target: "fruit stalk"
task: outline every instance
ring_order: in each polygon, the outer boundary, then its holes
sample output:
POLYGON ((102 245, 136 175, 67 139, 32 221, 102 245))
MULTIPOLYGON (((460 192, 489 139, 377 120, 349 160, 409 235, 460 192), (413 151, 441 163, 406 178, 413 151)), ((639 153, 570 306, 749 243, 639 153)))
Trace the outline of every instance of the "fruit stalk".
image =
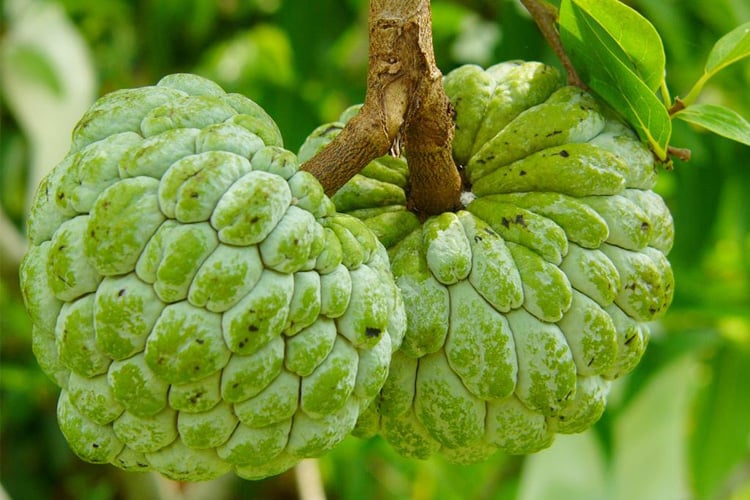
POLYGON ((430 4, 428 0, 395 1, 391 0, 371 0, 369 16, 369 59, 366 97, 360 113, 352 119, 332 143, 301 167, 319 180, 329 195, 334 193, 373 159, 386 154, 402 137, 410 165, 411 184, 409 205, 416 213, 433 214, 458 207, 461 187, 461 180, 452 158, 451 145, 453 134, 452 111, 442 87, 442 75, 436 65, 432 45, 430 4))

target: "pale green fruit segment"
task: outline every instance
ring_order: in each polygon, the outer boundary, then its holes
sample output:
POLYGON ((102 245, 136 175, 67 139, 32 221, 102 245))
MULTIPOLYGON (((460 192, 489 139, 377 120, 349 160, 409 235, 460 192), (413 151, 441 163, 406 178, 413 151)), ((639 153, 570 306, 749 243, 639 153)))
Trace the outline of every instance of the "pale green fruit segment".
POLYGON ((361 174, 357 174, 330 198, 334 203, 339 211, 344 212, 360 208, 365 208, 375 206, 384 206, 396 204, 404 204, 406 201, 406 196, 402 188, 393 184, 365 176, 361 174))
POLYGON ((614 362, 617 352, 617 336, 614 324, 610 316, 595 301, 574 289, 572 304, 561 320, 556 323, 565 336, 575 362, 578 375, 588 376, 598 374, 605 370, 614 362))
POLYGON ((81 215, 62 223, 52 238, 47 255, 47 273, 50 288, 58 299, 64 301, 71 301, 85 294, 96 290, 101 278, 96 269, 91 266, 85 255, 85 245, 89 216, 81 215))
POLYGON ((199 380, 182 384, 172 384, 169 390, 168 401, 170 407, 181 412, 195 413, 204 412, 212 408, 221 401, 220 386, 222 372, 217 372, 199 380))
POLYGON ((236 181, 223 195, 216 206, 210 220, 212 226, 216 229, 220 241, 227 244, 244 246, 257 244, 265 239, 284 215, 291 201, 291 194, 287 183, 279 176, 260 171, 251 171, 236 181))
POLYGON ((264 389, 278 376, 281 371, 284 359, 284 342, 280 337, 276 337, 251 355, 243 355, 233 354, 223 370, 221 381, 221 395, 224 400, 232 403, 240 402, 256 395, 264 389))
POLYGON ((674 291, 674 275, 670 264, 665 255, 658 249, 651 247, 647 247, 642 252, 649 257, 656 266, 660 274, 661 279, 660 284, 656 289, 655 294, 657 299, 656 309, 654 313, 655 317, 661 316, 668 308, 672 302, 674 291))
POLYGON ((253 289, 234 306, 221 316, 221 327, 218 331, 222 332, 227 346, 232 352, 245 355, 249 355, 258 351, 271 340, 281 334, 285 325, 294 286, 294 279, 292 275, 279 273, 267 269, 262 272, 260 279, 253 289))
POLYGON ((605 123, 594 98, 578 88, 568 86, 557 90, 544 102, 524 111, 489 140, 483 144, 467 163, 466 170, 469 180, 473 183, 502 167, 538 151, 568 143, 583 143, 596 136, 603 128, 605 123))
POLYGON ((327 123, 318 126, 306 137, 297 154, 300 163, 306 162, 325 148, 341 131, 346 125, 339 120, 338 122, 327 123))
POLYGON ((168 218, 174 218, 183 223, 208 221, 218 202, 231 185, 251 170, 250 162, 241 156, 223 151, 210 151, 184 157, 172 164, 162 176, 159 186, 159 204, 162 211, 168 218))
POLYGON ((226 365, 231 353, 224 343, 221 332, 221 318, 219 314, 196 308, 186 302, 180 302, 165 307, 146 343, 145 351, 145 361, 158 377, 170 383, 184 383, 198 380, 220 370, 226 365))
POLYGON ((287 430, 284 435, 288 435, 288 428, 291 418, 298 409, 298 397, 300 390, 300 378, 283 369, 280 374, 262 391, 255 396, 234 405, 234 412, 244 425, 253 428, 261 428, 277 424, 286 424, 287 430))
POLYGON ((132 450, 143 453, 154 452, 167 446, 179 437, 176 423, 178 414, 173 409, 167 408, 154 416, 146 417, 140 417, 128 412, 123 413, 113 424, 113 430, 120 440, 127 444, 132 450))
POLYGON ((198 307, 204 307, 210 311, 217 312, 227 311, 235 305, 252 290, 259 280, 264 269, 257 246, 240 247, 218 244, 211 254, 201 263, 191 282, 187 297, 190 303, 198 307))
MULTIPOLYGON (((391 205, 371 207, 353 210, 346 213, 351 216, 352 216, 364 221, 379 216, 396 212, 397 213, 408 213, 416 217, 415 214, 408 211, 405 205, 402 204, 398 205, 391 205)), ((383 244, 387 249, 391 246, 383 244)), ((395 230, 399 228, 391 228, 395 230)))
POLYGON ((614 302, 629 315, 638 321, 651 321, 662 309, 666 285, 663 281, 660 270, 652 259, 644 253, 626 250, 616 246, 605 244, 600 248, 613 263, 618 270, 621 280, 621 285, 614 302))
POLYGON ((251 161, 254 170, 264 171, 287 180, 298 172, 298 161, 294 154, 280 147, 267 146, 256 152, 251 161))
POLYGON ((387 155, 372 161, 363 168, 360 172, 361 175, 393 185, 397 186, 403 189, 407 186, 408 168, 406 163, 403 159, 387 155))
POLYGON ((627 166, 623 169, 617 170, 625 179, 627 187, 648 190, 653 188, 657 180, 657 170, 653 154, 649 149, 646 144, 641 141, 633 131, 617 119, 609 118, 606 123, 604 128, 600 134, 588 142, 593 145, 613 153, 622 158, 627 160, 627 166))
POLYGON ((228 440, 238 423, 238 420, 229 404, 221 402, 209 410, 199 413, 180 412, 177 417, 177 429, 184 444, 195 449, 214 448, 223 444, 228 440))
POLYGON ((578 199, 565 194, 549 192, 524 192, 522 193, 513 193, 489 195, 482 198, 495 202, 510 203, 550 219, 563 229, 569 242, 575 243, 586 248, 597 248, 609 237, 609 229, 606 221, 593 209, 578 199))
POLYGON ((518 268, 523 286, 524 301, 522 307, 542 321, 553 322, 560 320, 565 312, 570 308, 572 299, 572 287, 566 275, 557 267, 544 260, 536 253, 523 246, 508 242, 507 244, 518 268))
POLYGON ((354 427, 360 410, 359 402, 350 397, 342 407, 320 419, 315 418, 300 410, 295 414, 293 427, 289 435, 289 440, 286 451, 297 457, 315 457, 320 456, 332 449, 344 439, 354 427))
POLYGON ((22 260, 19 272, 22 293, 25 305, 33 324, 37 328, 39 333, 45 336, 53 336, 58 315, 63 302, 56 298, 51 287, 47 267, 51 245, 50 241, 46 241, 38 245, 30 245, 29 250, 22 260))
POLYGON ((401 349, 393 353, 389 370, 389 374, 383 386, 381 393, 379 411, 381 415, 393 417, 404 414, 412 408, 414 398, 418 359, 405 354, 401 349))
POLYGON ((55 330, 55 334, 59 348, 59 358, 61 363, 73 371, 85 377, 92 377, 106 372, 112 360, 97 346, 94 322, 94 294, 89 294, 73 302, 65 303, 61 309, 55 330))
POLYGON ((582 201, 598 212, 606 221, 609 228, 609 235, 607 239, 607 243, 631 250, 642 250, 652 238, 652 226, 647 214, 637 205, 624 196, 614 195, 616 196, 599 196, 582 198, 582 201))
POLYGON ((288 436, 291 426, 291 418, 287 420, 261 428, 254 428, 240 424, 234 430, 230 438, 216 450, 219 457, 231 464, 241 466, 263 466, 284 450, 288 440, 288 436))
MULTIPOLYGON (((356 240, 360 247, 363 254, 363 258, 362 263, 369 263, 380 244, 375 236, 360 219, 344 214, 338 214, 329 219, 336 225, 346 228, 349 232, 356 240)), ((352 269, 358 267, 359 263, 354 261, 348 267, 352 269)))
POLYGON ((472 394, 482 399, 504 398, 513 393, 517 374, 517 363, 513 336, 506 319, 478 294, 468 281, 462 281, 449 287, 450 295, 450 323, 448 335, 445 344, 445 354, 452 369, 457 374, 472 394))
POLYGON ((443 445, 452 448, 463 446, 474 442, 483 435, 486 409, 485 402, 471 394, 451 368, 443 352, 436 352, 420 359, 416 383, 416 392, 414 406, 415 413, 434 438, 443 445))
POLYGON ((466 446, 455 448, 441 448, 442 455, 448 463, 459 465, 468 465, 485 461, 497 452, 497 448, 494 446, 485 442, 483 438, 478 441, 466 446))
POLYGON ((606 406, 606 399, 609 391, 610 383, 598 376, 583 377, 579 375, 577 383, 575 398, 562 412, 551 419, 556 432, 568 434, 583 432, 597 422, 603 414, 606 406))
POLYGON ((331 351, 324 361, 308 376, 303 378, 301 382, 301 390, 300 407, 309 417, 322 419, 326 416, 342 408, 350 398, 355 384, 359 357, 355 348, 342 338, 337 338, 331 351))
POLYGON ((377 402, 373 401, 366 409, 361 411, 356 424, 351 433, 352 436, 362 439, 369 439, 378 435, 381 427, 381 417, 378 408, 377 402))
POLYGON ((32 351, 40 367, 45 374, 61 388, 67 388, 70 370, 60 361, 57 342, 54 333, 41 329, 35 325, 32 325, 32 332, 31 345, 32 351))
POLYGON ((125 446, 119 454, 113 459, 111 463, 122 470, 133 472, 145 472, 153 470, 147 460, 144 454, 133 450, 126 446, 125 446))
POLYGON ((244 465, 235 467, 235 472, 240 478, 248 480, 257 480, 280 474, 293 467, 302 460, 298 457, 286 452, 283 452, 264 462, 260 465, 244 465))
POLYGON ((85 245, 86 255, 99 273, 106 276, 124 274, 133 270, 139 257, 149 240, 165 218, 159 209, 157 195, 158 181, 149 177, 137 177, 130 179, 125 179, 107 188, 97 199, 91 212, 86 233, 85 245))
POLYGON ((90 145, 74 155, 71 167, 67 169, 61 180, 61 185, 57 188, 56 202, 61 203, 67 203, 71 209, 79 213, 89 213, 96 199, 102 191, 114 183, 120 180, 118 167, 132 148, 136 147, 143 139, 137 134, 130 131, 108 137, 90 145))
POLYGON ((231 123, 239 125, 255 135, 261 138, 264 144, 269 147, 279 147, 283 146, 283 141, 280 130, 276 124, 264 110, 256 103, 239 94, 229 94, 222 99, 241 113, 232 117, 228 121, 231 123))
POLYGON ((504 453, 513 455, 530 454, 549 447, 555 436, 549 427, 545 416, 528 408, 515 395, 501 400, 489 401, 487 405, 487 431, 485 439, 504 453))
POLYGON ((308 172, 304 171, 298 171, 288 179, 288 184, 290 188, 293 199, 293 203, 300 208, 305 210, 312 214, 317 218, 329 216, 333 215, 335 208, 332 204, 331 200, 325 195, 323 188, 314 176, 308 172))
POLYGON ((265 267, 283 273, 292 273, 301 269, 308 259, 316 234, 312 228, 318 223, 310 212, 291 205, 272 231, 258 246, 265 267))
POLYGON ((72 403, 67 391, 63 390, 60 395, 57 407, 57 419, 60 429, 69 445, 78 456, 91 463, 109 463, 120 453, 124 445, 117 437, 110 425, 100 425, 86 418, 72 403))
POLYGON ((71 152, 76 152, 90 144, 115 134, 129 131, 141 134, 141 123, 146 115, 154 108, 172 100, 184 97, 185 93, 174 89, 153 86, 134 89, 125 89, 112 92, 98 99, 83 116, 74 129, 71 152))
POLYGON ((169 384, 157 376, 149 367, 144 358, 144 354, 138 354, 132 357, 119 361, 112 361, 107 374, 109 383, 116 398, 129 412, 138 416, 147 417, 153 416, 166 407, 169 384))
POLYGON ((379 342, 372 348, 359 351, 359 357, 354 389, 354 394, 363 401, 369 401, 377 396, 385 381, 388 375, 390 362, 392 354, 391 336, 386 334, 382 336, 379 342))
POLYGON ((198 450, 187 447, 180 439, 176 439, 172 444, 155 452, 145 454, 151 466, 165 476, 176 481, 205 481, 217 478, 231 470, 231 465, 220 459, 214 449, 204 449, 198 450))
POLYGON ((586 143, 566 144, 545 149, 531 154, 500 168, 477 180, 472 187, 473 192, 478 196, 494 194, 531 191, 556 192, 576 197, 595 195, 610 195, 619 193, 625 188, 625 182, 622 176, 611 169, 610 164, 623 161, 613 154, 586 143))
POLYGON ((84 415, 95 423, 101 425, 105 425, 113 421, 124 411, 124 407, 117 401, 109 385, 106 374, 88 378, 71 372, 68 382, 68 395, 72 404, 84 415))
POLYGON ((60 225, 74 215, 59 208, 54 199, 54 188, 59 181, 66 164, 70 164, 72 159, 69 155, 62 163, 57 165, 40 183, 36 191, 30 207, 27 222, 27 235, 32 245, 39 245, 49 240, 60 225))
POLYGON ((522 309, 511 312, 506 316, 514 333, 518 365, 517 387, 515 393, 519 400, 528 407, 546 416, 558 414, 574 397, 576 384, 576 369, 572 354, 563 334, 556 325, 541 321, 522 309))
POLYGON ((449 212, 444 213, 429 219, 424 223, 422 230, 422 242, 428 267, 437 280, 443 284, 450 285, 466 278, 471 271, 472 260, 471 245, 456 214, 449 212))
POLYGON ((170 166, 181 159, 196 153, 196 140, 200 134, 200 130, 192 128, 181 128, 167 131, 159 135, 147 138, 131 149, 125 154, 119 166, 119 173, 122 178, 145 176, 153 177, 159 180, 170 166))
POLYGON ((568 242, 564 230, 552 220, 512 204, 494 202, 486 198, 478 198, 470 203, 466 209, 487 223, 508 242, 515 242, 536 252, 549 262, 555 265, 559 265, 568 250, 568 242))
POLYGON ((326 221, 327 225, 333 232, 340 243, 342 254, 342 259, 341 263, 347 268, 352 269, 357 267, 366 261, 366 250, 351 230, 340 223, 340 216, 330 218, 326 221))
POLYGON ((333 348, 334 343, 338 335, 335 323, 331 318, 319 317, 315 322, 292 337, 286 340, 285 365, 286 369, 300 376, 309 376, 329 354, 333 348))
POLYGON ((317 272, 307 271, 294 273, 294 289, 290 304, 289 314, 287 318, 287 323, 284 329, 284 334, 289 336, 294 335, 303 329, 313 324, 320 315, 322 301, 321 294, 321 285, 320 276, 317 272))
POLYGON ((340 264, 330 272, 326 274, 321 275, 321 310, 320 314, 329 318, 337 318, 343 315, 347 310, 350 300, 352 292, 352 279, 349 270, 342 264, 340 264))
POLYGON ((131 273, 123 276, 105 278, 96 291, 94 307, 94 321, 97 345, 109 356, 114 359, 124 359, 143 350, 148 336, 164 307, 151 286, 139 279, 131 273))
POLYGON ((615 299, 620 288, 620 275, 618 270, 609 258, 600 249, 587 249, 571 243, 568 253, 559 267, 565 274, 573 287, 591 298, 603 307, 610 305, 615 299))
POLYGON ((161 78, 157 84, 158 87, 167 87, 182 91, 190 95, 221 96, 225 94, 224 90, 216 83, 212 81, 194 74, 181 73, 167 75, 161 78))
POLYGON ((232 153, 244 159, 250 159, 258 151, 265 146, 261 138, 256 135, 245 128, 230 122, 223 122, 210 125, 202 129, 196 140, 196 153, 203 153, 212 151, 232 153))
POLYGON ((436 280, 430 271, 421 245, 422 239, 422 230, 417 230, 400 242, 392 251, 391 258, 392 270, 402 297, 407 315, 407 328, 401 349, 406 353, 416 358, 438 350, 442 347, 448 330, 449 320, 449 294, 447 288, 436 280))
POLYGON ((561 75, 555 68, 538 62, 522 62, 504 62, 487 69, 487 73, 495 77, 498 82, 491 97, 474 140, 472 154, 488 142, 522 112, 545 101, 562 83, 561 75), (499 69, 501 74, 495 74, 499 69))
POLYGON ((161 105, 150 110, 144 117, 140 125, 141 134, 145 137, 154 136, 168 130, 182 128, 201 128, 225 121, 238 113, 220 98, 213 96, 183 96, 168 101, 161 105))
POLYGON ((154 237, 150 240, 136 266, 136 272, 141 279, 152 284, 155 292, 163 302, 170 303, 182 300, 188 297, 188 290, 198 269, 205 259, 215 250, 219 243, 215 232, 207 222, 192 224, 181 224, 171 221, 161 226, 154 237))
POLYGON ((390 300, 380 274, 364 264, 349 272, 351 278, 352 286, 349 303, 345 313, 336 319, 336 325, 339 333, 345 337, 357 348, 371 348, 378 343, 383 336, 388 324, 390 300))
POLYGON ((381 434, 399 454, 407 458, 426 459, 439 451, 442 447, 441 443, 437 441, 419 420, 412 409, 409 412, 393 416, 383 415, 381 420, 382 424, 381 434))
POLYGON ((644 211, 650 221, 651 231, 651 236, 648 245, 657 249, 665 255, 669 253, 674 243, 674 225, 673 218, 663 199, 656 192, 640 189, 627 189, 621 194, 630 200, 644 211))
POLYGON ((465 165, 474 153, 475 138, 496 85, 495 79, 479 66, 467 64, 459 67, 447 74, 444 79, 445 90, 456 112, 455 127, 455 134, 452 145, 454 157, 460 165, 465 165))
POLYGON ((647 346, 650 337, 650 333, 647 324, 638 322, 629 316, 614 303, 605 309, 612 319, 616 329, 618 349, 617 356, 613 364, 601 375, 605 378, 613 380, 631 371, 639 362, 647 346))
POLYGON ((386 248, 390 248, 420 226, 419 220, 413 212, 407 211, 402 207, 397 211, 388 211, 369 217, 361 217, 367 226, 383 244, 386 248))
POLYGON ((478 293, 498 311, 505 312, 520 307, 523 302, 523 291, 521 278, 510 251, 502 238, 486 223, 469 212, 463 211, 457 213, 471 244, 472 260, 471 272, 468 279, 478 293))
POLYGON ((343 256, 343 250, 341 244, 333 230, 327 227, 323 227, 323 249, 316 259, 315 268, 321 275, 327 274, 337 269, 342 262, 343 256))

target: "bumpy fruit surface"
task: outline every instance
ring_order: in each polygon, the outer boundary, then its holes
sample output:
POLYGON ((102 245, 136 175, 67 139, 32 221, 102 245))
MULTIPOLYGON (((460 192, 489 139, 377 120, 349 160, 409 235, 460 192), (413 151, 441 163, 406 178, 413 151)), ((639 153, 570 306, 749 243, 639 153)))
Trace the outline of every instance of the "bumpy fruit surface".
POLYGON ((359 219, 338 213, 313 176, 298 169, 297 157, 283 148, 277 126, 258 105, 238 94, 228 94, 212 82, 193 75, 170 75, 155 86, 114 92, 96 102, 76 127, 70 152, 44 180, 37 192, 27 227, 31 246, 20 271, 24 297, 33 322, 33 348, 40 365, 61 387, 57 413, 59 425, 72 449, 85 461, 113 464, 127 470, 154 470, 177 480, 205 480, 233 470, 243 478, 258 478, 282 472, 305 457, 321 455, 346 436, 384 383, 393 350, 399 346, 405 329, 403 305, 391 274, 385 249, 359 219))
MULTIPOLYGON (((662 199, 651 190, 657 178, 652 154, 624 124, 582 89, 564 86, 556 69, 533 62, 505 62, 486 69, 471 65, 458 68, 445 77, 445 89, 456 111, 456 133, 452 152, 465 180, 464 209, 434 216, 422 223, 404 206, 409 187, 408 168, 402 159, 387 157, 373 162, 332 198, 338 210, 361 218, 386 245, 407 312, 407 330, 401 350, 395 354, 381 396, 361 418, 356 433, 366 436, 379 432, 403 455, 424 458, 439 451, 452 461, 467 463, 482 460, 498 450, 513 454, 531 453, 550 446, 556 433, 576 433, 588 428, 603 415, 610 381, 631 371, 640 360, 649 338, 648 322, 659 316, 672 301, 673 277, 666 256, 673 242, 672 218, 662 199)), ((338 123, 317 128, 300 151, 300 159, 308 158, 332 139, 356 110, 349 110, 338 123)))

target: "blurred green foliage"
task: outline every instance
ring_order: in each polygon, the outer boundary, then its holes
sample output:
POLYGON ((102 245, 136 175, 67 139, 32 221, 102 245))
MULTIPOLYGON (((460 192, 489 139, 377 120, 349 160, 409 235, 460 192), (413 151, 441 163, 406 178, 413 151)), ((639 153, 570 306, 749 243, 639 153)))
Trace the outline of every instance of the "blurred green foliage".
MULTIPOLYGON (((677 237, 671 256, 678 288, 669 314, 655 326, 652 342, 638 370, 614 386, 607 412, 593 430, 556 444, 550 451, 531 457, 497 457, 486 463, 468 467, 450 466, 439 458, 422 462, 400 459, 383 441, 349 439, 320 463, 327 494, 333 499, 400 498, 431 499, 495 498, 730 499, 750 498, 750 261, 750 149, 675 122, 672 145, 692 149, 692 160, 662 174, 658 188, 673 211, 677 237), (562 472, 573 465, 584 473, 562 472)), ((58 4, 87 45, 96 78, 95 93, 153 83, 168 72, 198 72, 259 102, 278 121, 288 148, 295 150, 317 124, 333 120, 346 106, 363 101, 367 62, 367 2, 360 0, 134 0, 6 0, 0 30, 3 46, 11 39, 15 24, 32 4, 58 4)), ((107 466, 93 466, 81 462, 69 451, 55 424, 56 387, 37 369, 30 346, 30 327, 17 284, 17 260, 2 252, 0 268, 0 481, 12 499, 94 499, 149 498, 157 486, 107 466)), ((433 0, 432 5, 436 59, 444 72, 469 61, 485 65, 508 59, 537 59, 559 66, 534 25, 517 2, 509 0, 433 0)), ((687 92, 702 70, 708 50, 719 37, 750 18, 750 4, 743 0, 716 0, 709 6, 701 0, 632 0, 627 2, 647 16, 662 36, 667 54, 667 81, 673 96, 687 92)), ((0 90, 0 193, 3 216, 22 234, 35 148, 10 103, 12 94, 5 85, 0 90)), ((728 106, 750 118, 750 63, 731 66, 709 84, 702 99, 728 106)), ((58 95, 65 90, 53 65, 33 47, 2 48, 4 71, 23 73, 58 95)), ((291 473, 261 482, 232 481, 221 491, 225 498, 296 498, 291 473)), ((0 238, 10 238, 6 226, 0 238)))

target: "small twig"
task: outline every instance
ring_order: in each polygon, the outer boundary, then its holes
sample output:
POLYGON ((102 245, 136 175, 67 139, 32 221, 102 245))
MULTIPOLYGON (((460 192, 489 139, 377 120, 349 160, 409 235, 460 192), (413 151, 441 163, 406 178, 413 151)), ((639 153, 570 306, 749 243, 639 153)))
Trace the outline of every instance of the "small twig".
POLYGON ((320 471, 317 459, 304 459, 295 466, 295 476, 300 500, 326 500, 326 496, 320 471))
POLYGON ((580 77, 566 53, 560 38, 559 32, 556 27, 558 13, 556 8, 548 3, 541 0, 521 0, 521 2, 533 18, 543 35, 559 59, 567 74, 567 80, 569 85, 574 85, 587 90, 589 89, 580 77))
POLYGON ((682 161, 686 162, 690 160, 692 154, 690 149, 686 148, 681 148, 670 146, 668 146, 667 151, 668 155, 676 158, 682 161))

